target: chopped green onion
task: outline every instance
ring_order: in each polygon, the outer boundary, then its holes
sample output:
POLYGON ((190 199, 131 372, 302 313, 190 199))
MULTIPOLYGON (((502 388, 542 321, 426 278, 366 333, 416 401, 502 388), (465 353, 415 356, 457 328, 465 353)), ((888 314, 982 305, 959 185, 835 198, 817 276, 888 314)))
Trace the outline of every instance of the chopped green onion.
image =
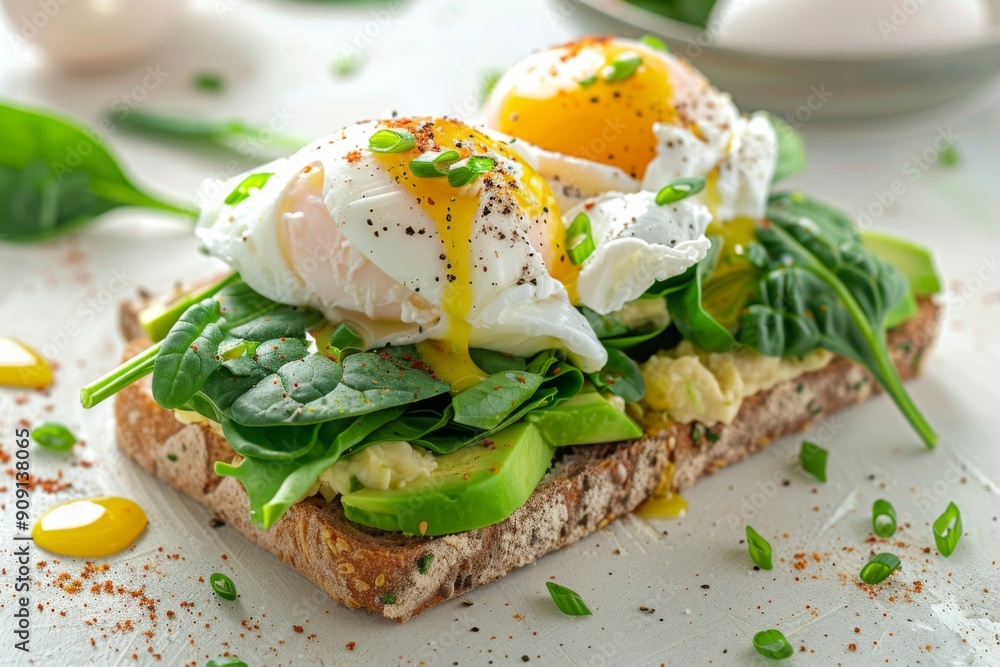
POLYGON ((459 160, 460 156, 458 152, 453 150, 445 150, 447 151, 426 152, 409 162, 409 168, 414 175, 423 178, 443 177, 447 175, 451 165, 459 160))
POLYGON ((578 80, 578 84, 585 89, 590 87, 598 82, 598 76, 595 74, 590 76, 583 79, 578 80))
POLYGON ((770 544, 749 525, 745 528, 749 554, 753 562, 762 569, 769 570, 773 569, 772 556, 772 549, 770 544))
POLYGON ((380 603, 383 605, 392 605, 396 603, 396 595, 392 593, 385 593, 380 596, 380 603))
POLYGON ((592 615, 592 613, 577 593, 570 589, 552 582, 546 582, 546 586, 552 599, 556 605, 564 614, 572 616, 579 616, 592 615))
POLYGON ((62 452, 69 452, 78 441, 75 435, 66 427, 60 424, 52 423, 45 423, 32 430, 31 435, 32 439, 40 446, 51 451, 62 452))
POLYGON ((215 73, 200 73, 195 76, 194 82, 196 87, 201 90, 208 92, 219 92, 225 88, 224 78, 220 75, 215 73))
POLYGON ((379 130, 369 138, 369 147, 372 151, 380 153, 396 153, 408 151, 416 146, 416 140, 413 134, 404 129, 396 128, 388 128, 379 130))
POLYGON ((949 144, 939 152, 937 162, 941 165, 947 167, 953 167, 960 163, 960 156, 956 147, 954 144, 949 144))
POLYGON ((206 667, 248 667, 247 663, 234 656, 226 656, 209 660, 206 667))
POLYGON ((640 38, 640 42, 653 49, 669 53, 670 50, 666 43, 660 38, 647 34, 640 38))
POLYGON ((783 633, 776 629, 769 629, 755 634, 753 638, 753 643, 755 648, 758 653, 768 658, 779 660, 790 657, 794 652, 793 648, 786 638, 783 633))
POLYGON ((812 442, 808 441, 803 441, 801 445, 800 456, 800 463, 804 470, 820 481, 825 483, 827 481, 826 470, 828 451, 812 442))
POLYGON ((884 499, 877 499, 873 505, 872 510, 872 523, 874 532, 881 537, 890 537, 895 534, 897 526, 896 514, 893 505, 884 499))
POLYGON ((482 156, 473 156, 459 162, 454 163, 448 173, 448 180, 450 185, 454 187, 461 187, 474 181, 481 175, 489 172, 493 170, 495 166, 494 159, 482 156))
POLYGON ((892 553, 883 552, 877 555, 871 560, 860 570, 859 577, 865 584, 874 585, 881 583, 891 575, 893 571, 900 567, 901 563, 900 559, 892 553))
POLYGON ((610 64, 603 68, 601 73, 604 80, 608 82, 617 82, 626 79, 634 74, 642 62, 642 55, 631 51, 628 51, 617 56, 610 64))
POLYGON ((337 76, 345 77, 350 75, 357 71, 361 63, 361 59, 358 52, 350 52, 335 60, 332 66, 333 71, 337 76))
POLYGON ((429 553, 421 557, 417 562, 418 571, 422 575, 427 574, 434 560, 434 555, 429 553))
POLYGON ((935 540, 938 550, 943 556, 948 557, 953 553, 962 534, 963 528, 959 508, 951 501, 944 513, 935 520, 932 526, 935 540))
POLYGON ((706 182, 704 178, 696 177, 698 178, 684 178, 676 180, 665 186, 657 193, 655 200, 656 204, 661 206, 677 202, 700 192, 704 189, 706 182))
POLYGON ((581 265, 593 253, 596 248, 592 235, 590 220, 586 214, 580 213, 574 219, 567 231, 567 251, 570 261, 575 265, 581 265))
POLYGON ((252 194, 251 190, 258 190, 262 188, 273 175, 273 173, 262 172, 251 174, 239 183, 236 187, 224 200, 225 204, 232 206, 240 203, 248 198, 252 194))
POLYGON ((235 600, 237 596, 237 592, 234 584, 230 578, 223 574, 217 572, 210 575, 210 583, 215 593, 226 600, 235 600))
POLYGON ((165 304, 157 302, 139 312, 139 321, 144 331, 151 341, 156 342, 162 341, 173 326, 187 310, 191 306, 205 299, 213 296, 229 285, 239 279, 239 274, 233 273, 219 281, 211 284, 199 290, 178 297, 175 301, 165 304))

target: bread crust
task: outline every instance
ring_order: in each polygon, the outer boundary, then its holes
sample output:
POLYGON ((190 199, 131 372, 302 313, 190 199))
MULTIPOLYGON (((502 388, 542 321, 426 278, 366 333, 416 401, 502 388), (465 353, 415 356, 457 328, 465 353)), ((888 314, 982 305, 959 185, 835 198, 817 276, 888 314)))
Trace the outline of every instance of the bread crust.
MULTIPOLYGON (((148 378, 121 391, 115 399, 119 447, 156 476, 210 508, 254 542, 273 553, 326 591, 335 601, 350 608, 361 608, 401 622, 436 604, 501 577, 516 568, 605 527, 611 520, 630 512, 658 490, 684 491, 701 477, 747 457, 780 436, 807 428, 813 420, 866 399, 879 388, 862 368, 843 358, 835 358, 829 365, 746 398, 732 424, 713 426, 711 439, 691 424, 672 424, 631 442, 562 448, 554 465, 525 505, 499 524, 458 534, 431 538, 409 537, 368 528, 347 520, 339 503, 327 503, 318 495, 296 504, 268 531, 259 530, 250 520, 247 495, 237 480, 214 475, 214 461, 231 461, 236 455, 222 436, 207 424, 183 424, 152 400, 148 378), (433 555, 424 574, 417 563, 433 555)), ((918 315, 889 334, 889 348, 904 381, 920 373, 939 331, 939 309, 932 301, 922 298, 918 315)), ((149 345, 139 338, 128 345, 124 356, 129 359, 149 345)), ((127 315, 135 309, 124 308, 123 331, 133 333, 137 330, 127 315)))

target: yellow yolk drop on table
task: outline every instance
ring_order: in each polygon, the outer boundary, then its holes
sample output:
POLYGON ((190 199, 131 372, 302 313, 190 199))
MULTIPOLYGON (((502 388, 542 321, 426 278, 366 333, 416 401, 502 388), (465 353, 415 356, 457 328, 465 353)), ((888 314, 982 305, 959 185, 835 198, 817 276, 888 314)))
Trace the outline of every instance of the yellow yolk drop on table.
POLYGON ((92 558, 105 556, 119 552, 133 543, 143 531, 147 523, 147 518, 141 507, 131 500, 118 497, 101 497, 92 499, 71 501, 57 506, 47 512, 37 521, 32 530, 32 537, 37 546, 54 554, 92 558))
POLYGON ((23 343, 10 338, 0 337, 0 386, 22 387, 37 389, 42 389, 51 385, 53 380, 52 369, 42 356, 37 352, 23 343))
POLYGON ((671 490, 674 473, 674 464, 669 463, 666 471, 658 487, 651 497, 637 507, 635 513, 647 519, 667 519, 678 518, 686 514, 689 504, 683 497, 671 490))

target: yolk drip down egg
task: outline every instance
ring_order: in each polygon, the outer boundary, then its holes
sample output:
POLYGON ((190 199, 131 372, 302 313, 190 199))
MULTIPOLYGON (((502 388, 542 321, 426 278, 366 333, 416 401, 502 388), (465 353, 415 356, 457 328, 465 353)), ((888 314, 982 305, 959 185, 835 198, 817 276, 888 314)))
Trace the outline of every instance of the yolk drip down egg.
POLYGON ((591 37, 529 56, 510 69, 495 86, 485 108, 485 122, 489 127, 527 142, 529 146, 514 144, 550 183, 563 204, 610 191, 657 190, 681 177, 705 177, 709 184, 699 197, 721 222, 740 216, 762 216, 774 170, 777 151, 775 131, 764 115, 743 118, 729 96, 713 87, 697 70, 671 54, 639 42, 615 38, 591 37))
MULTIPOLYGON (((462 353, 471 345, 526 356, 545 349, 562 348, 585 371, 599 370, 607 360, 605 350, 575 305, 587 305, 602 313, 638 296, 654 282, 680 273, 703 257, 709 245, 703 234, 711 216, 699 203, 684 201, 661 208, 642 194, 616 195, 622 202, 603 206, 593 222, 598 250, 579 267, 571 262, 567 252, 567 228, 559 204, 545 180, 508 143, 447 117, 369 121, 350 126, 257 171, 272 175, 244 200, 229 205, 221 198, 204 207, 197 232, 208 251, 230 263, 253 289, 279 302, 318 308, 333 322, 347 321, 360 331, 369 347, 443 340, 447 352, 462 353), (409 163, 426 152, 455 151, 461 158, 488 157, 493 167, 465 186, 452 186, 447 178, 418 176, 409 163), (416 145, 402 152, 374 152, 368 139, 384 128, 412 134, 416 145)), ((242 174, 220 188, 226 194, 246 178, 242 174)))

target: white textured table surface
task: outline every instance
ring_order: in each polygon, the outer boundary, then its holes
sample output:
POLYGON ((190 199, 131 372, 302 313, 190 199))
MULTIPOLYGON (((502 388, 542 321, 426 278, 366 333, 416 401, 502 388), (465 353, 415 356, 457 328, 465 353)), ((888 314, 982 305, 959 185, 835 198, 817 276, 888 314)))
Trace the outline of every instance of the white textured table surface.
MULTIPOLYGON (((854 211, 871 208, 898 179, 903 194, 871 221, 879 228, 912 236, 935 248, 948 284, 944 333, 926 376, 909 387, 942 436, 938 450, 927 452, 885 397, 824 421, 812 433, 831 449, 828 484, 814 485, 793 464, 801 437, 785 438, 746 462, 706 479, 687 494, 692 509, 683 520, 650 522, 629 517, 484 589, 438 607, 402 626, 338 606, 304 579, 227 527, 211 529, 209 512, 157 481, 116 452, 108 404, 86 413, 76 404, 77 387, 113 366, 123 345, 116 333, 116 302, 142 287, 158 290, 214 270, 182 226, 152 215, 119 212, 81 235, 36 247, 0 245, 0 334, 28 341, 58 358, 57 384, 45 396, 0 389, 0 443, 9 454, 18 422, 63 421, 87 439, 68 459, 33 450, 34 471, 47 479, 62 471, 70 489, 33 495, 33 515, 62 500, 108 493, 134 498, 149 512, 150 526, 132 550, 104 560, 110 568, 64 591, 80 576, 84 563, 35 551, 32 581, 32 653, 34 664, 200 664, 229 650, 253 665, 442 664, 746 664, 760 661, 750 642, 755 631, 778 626, 796 647, 796 664, 1000 664, 1000 406, 1000 263, 1000 108, 986 95, 961 107, 869 127, 804 126, 812 167, 793 183, 854 211), (868 544, 871 502, 879 496, 894 502, 904 526, 892 548, 903 560, 903 571, 872 595, 855 585, 857 572, 879 544, 868 544), (950 559, 935 555, 930 523, 951 500, 960 505, 967 533, 950 559), (914 171, 909 161, 949 130, 958 136, 961 165, 914 171), (543 584, 552 576, 581 593, 595 612, 590 618, 565 618, 552 606, 543 584), (741 539, 747 521, 772 542, 778 562, 772 572, 753 572, 741 539), (242 593, 237 603, 219 602, 199 577, 228 572, 242 593), (105 578, 125 587, 124 594, 90 591, 105 578)), ((185 24, 180 37, 149 61, 167 73, 142 103, 146 108, 234 113, 266 124, 272 120, 307 138, 391 109, 407 113, 475 112, 474 92, 484 71, 503 67, 530 50, 564 40, 575 32, 571 3, 426 1, 386 13, 379 3, 346 4, 247 0, 219 19, 209 5, 185 24), (345 80, 330 75, 330 63, 366 28, 371 35, 360 71, 345 80), (191 75, 207 69, 221 71, 231 84, 218 98, 191 92, 191 75)), ((17 51, 3 39, 0 43, 0 96, 62 109, 93 123, 113 100, 142 82, 143 68, 76 80, 50 71, 29 51, 17 51)), ((250 168, 254 160, 151 141, 121 132, 107 137, 138 181, 189 201, 205 176, 250 168)), ((27 664, 28 657, 13 651, 12 482, 3 474, 0 664, 27 664)))

